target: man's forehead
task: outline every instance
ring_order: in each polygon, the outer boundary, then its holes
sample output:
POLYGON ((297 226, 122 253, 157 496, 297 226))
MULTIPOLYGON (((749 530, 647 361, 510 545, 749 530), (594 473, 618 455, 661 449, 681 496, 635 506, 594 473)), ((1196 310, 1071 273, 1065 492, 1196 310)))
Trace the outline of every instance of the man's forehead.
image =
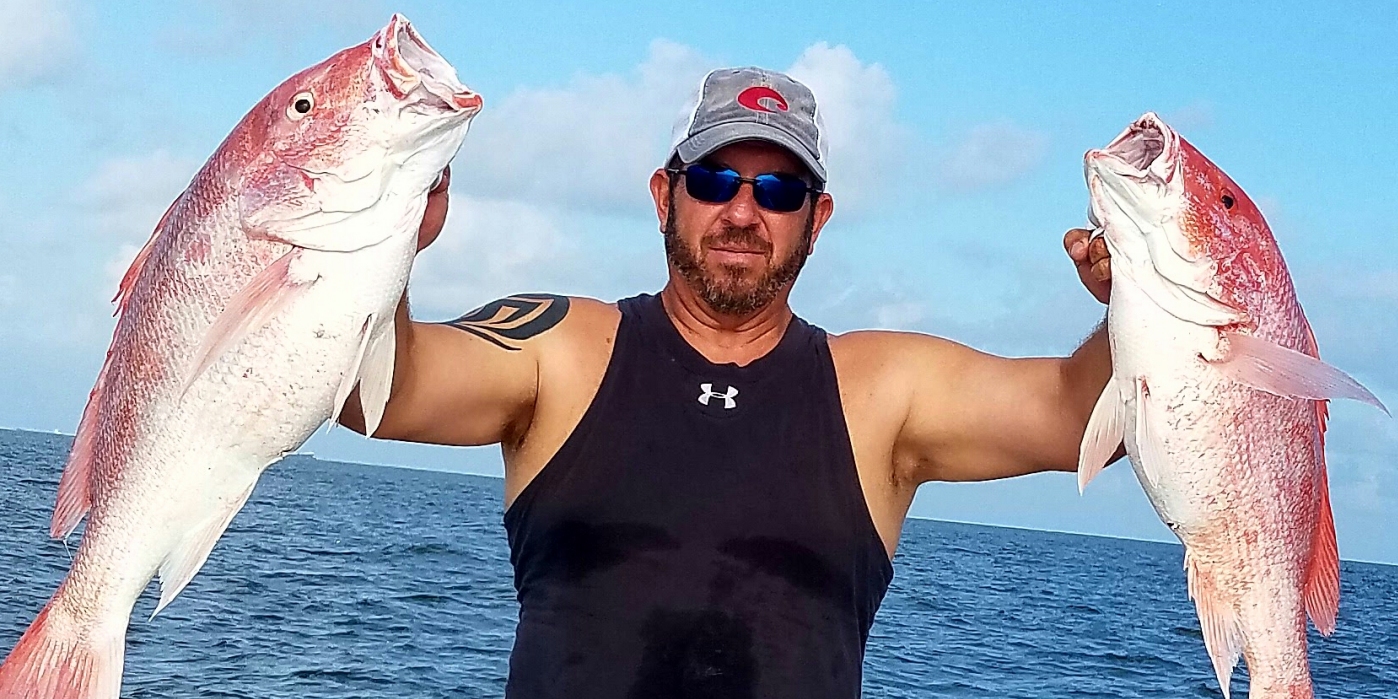
POLYGON ((787 149, 776 144, 760 140, 747 140, 727 145, 715 151, 704 159, 731 167, 752 166, 792 173, 804 173, 808 170, 797 157, 787 149))

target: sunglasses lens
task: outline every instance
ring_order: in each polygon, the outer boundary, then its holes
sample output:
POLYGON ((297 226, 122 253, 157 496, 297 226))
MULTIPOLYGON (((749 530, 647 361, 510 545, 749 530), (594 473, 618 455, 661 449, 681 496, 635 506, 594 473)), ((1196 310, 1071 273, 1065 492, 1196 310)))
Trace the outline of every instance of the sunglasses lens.
POLYGON ((806 183, 797 177, 781 174, 765 174, 757 177, 754 187, 754 197, 760 206, 778 212, 793 212, 798 210, 804 205, 808 190, 806 183))
POLYGON ((694 163, 685 169, 685 182, 688 195, 697 200, 713 203, 727 202, 735 196, 741 184, 737 172, 728 169, 718 170, 694 163))

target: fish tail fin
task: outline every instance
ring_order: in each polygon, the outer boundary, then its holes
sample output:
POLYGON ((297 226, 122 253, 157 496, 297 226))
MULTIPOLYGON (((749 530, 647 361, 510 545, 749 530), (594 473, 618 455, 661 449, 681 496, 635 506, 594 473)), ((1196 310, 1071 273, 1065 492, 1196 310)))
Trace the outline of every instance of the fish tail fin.
POLYGON ((1242 654, 1245 642, 1239 617, 1235 609, 1224 600, 1220 599, 1210 577, 1203 571, 1186 546, 1185 559, 1189 594, 1195 603, 1206 648, 1209 654, 1225 699, 1229 699, 1231 675, 1242 654))
POLYGON ((124 652, 125 624, 117 628, 98 626, 80 626, 65 615, 55 612, 51 601, 39 614, 0 667, 0 696, 9 699, 117 699, 120 690, 124 652))
POLYGON ((1337 541, 1326 476, 1322 471, 1319 481, 1319 507, 1311 553, 1311 560, 1303 593, 1307 615, 1320 633, 1327 636, 1334 632, 1338 613, 1340 590, 1339 578, 1340 574, 1337 541))

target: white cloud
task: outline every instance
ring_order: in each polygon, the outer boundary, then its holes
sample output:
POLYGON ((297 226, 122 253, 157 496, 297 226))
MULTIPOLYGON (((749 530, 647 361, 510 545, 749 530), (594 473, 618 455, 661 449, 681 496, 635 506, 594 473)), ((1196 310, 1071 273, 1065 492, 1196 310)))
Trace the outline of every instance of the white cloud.
POLYGON ((167 206, 182 190, 197 165, 191 161, 158 150, 149 154, 114 157, 101 162, 88 176, 69 188, 73 195, 60 200, 66 205, 5 214, 4 232, 10 256, 0 278, 0 343, 11 342, 45 351, 106 342, 110 334, 112 308, 109 301, 136 252, 148 238, 167 206))
POLYGON ((105 288, 114 290, 140 248, 153 232, 163 213, 187 185, 198 166, 194 161, 174 156, 162 149, 145 155, 115 157, 103 162, 78 189, 84 228, 102 236, 91 243, 94 247, 112 249, 103 265, 105 288))
POLYGON ((937 167, 938 178, 946 189, 958 192, 973 192, 1007 185, 1028 174, 1041 164, 1047 151, 1048 139, 1047 134, 1019 126, 1009 121, 1001 120, 974 126, 940 158, 937 167))
MULTIPOLYGON (((647 180, 664 159, 673 122, 706 72, 718 63, 686 45, 656 39, 642 62, 626 74, 580 74, 561 87, 523 87, 493 103, 490 95, 453 167, 454 212, 439 242, 422 255, 413 279, 413 298, 426 316, 461 313, 466 306, 505 294, 540 289, 600 294, 651 282, 660 264, 647 180)), ((788 71, 816 91, 830 136, 833 185, 843 219, 872 200, 895 173, 910 131, 893 118, 896 88, 884 68, 862 63, 847 47, 819 44, 807 48, 788 71)), ((880 315, 890 325, 921 316, 915 307, 889 305, 880 315)))
POLYGON ((879 63, 865 64, 848 47, 841 45, 832 47, 822 42, 808 47, 788 70, 790 75, 808 86, 816 96, 829 136, 829 160, 830 188, 842 212, 851 209, 857 212, 876 200, 889 182, 894 181, 904 164, 903 155, 911 139, 911 131, 896 120, 894 115, 897 93, 893 79, 879 63))
MULTIPOLYGON (((469 193, 485 197, 535 202, 549 206, 645 216, 650 209, 646 179, 663 161, 676 115, 692 95, 703 75, 719 63, 690 47, 658 39, 651 44, 646 58, 628 74, 581 74, 562 87, 521 88, 492 104, 490 95, 457 161, 456 178, 469 193)), ((894 119, 895 86, 882 66, 862 63, 848 48, 820 43, 808 47, 788 70, 792 76, 807 83, 818 96, 830 137, 832 186, 843 212, 869 202, 895 174, 910 131, 894 119)))
POLYGON ((647 58, 628 75, 579 75, 562 88, 520 88, 493 105, 488 95, 486 108, 474 123, 453 172, 466 191, 491 198, 519 200, 600 211, 644 212, 649 203, 647 181, 652 171, 662 164, 672 121, 712 62, 691 48, 663 40, 652 41, 647 58))
POLYGON ((55 75, 70 60, 76 41, 68 2, 64 0, 0 0, 0 71, 0 89, 28 84, 55 75))
POLYGON ((410 295, 418 317, 442 318, 459 314, 480 303, 509 294, 545 289, 550 277, 571 259, 577 259, 577 246, 560 232, 559 215, 530 204, 515 201, 454 196, 447 225, 435 243, 418 258, 413 275, 410 295))
MULTIPOLYGON (((1398 267, 1372 267, 1366 270, 1353 267, 1324 267, 1302 272, 1297 281, 1299 295, 1318 340, 1322 357, 1340 368, 1353 374, 1376 392, 1383 390, 1398 391, 1398 365, 1392 361, 1393 347, 1398 344, 1398 267)), ((1391 402, 1390 409, 1398 410, 1391 402)))
POLYGON ((167 207, 184 189, 198 168, 198 163, 188 159, 174 156, 163 149, 148 154, 116 157, 103 161, 79 188, 80 198, 90 218, 92 229, 123 241, 143 243, 152 231, 167 207))

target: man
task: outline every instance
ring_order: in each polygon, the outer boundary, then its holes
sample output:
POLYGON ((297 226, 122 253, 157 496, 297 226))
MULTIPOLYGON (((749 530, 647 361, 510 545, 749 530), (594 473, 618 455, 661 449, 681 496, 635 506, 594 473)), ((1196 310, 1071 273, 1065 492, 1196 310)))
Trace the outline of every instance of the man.
MULTIPOLYGON (((505 466, 505 519, 521 610, 506 696, 513 698, 857 697, 866 636, 893 572, 890 561, 914 493, 923 482, 989 480, 1048 470, 1073 470, 1089 413, 1111 372, 1108 344, 1100 328, 1068 359, 1002 359, 932 336, 894 332, 858 332, 831 337, 792 315, 787 296, 835 207, 825 183, 824 139, 815 98, 805 86, 782 74, 747 67, 710 72, 676 137, 668 164, 649 179, 667 255, 670 280, 659 294, 614 302, 533 294, 499 300, 448 324, 411 323, 402 305, 392 397, 375 437, 450 445, 502 444, 505 466)), ((1106 299, 1106 251, 1077 229, 1064 240, 1088 289, 1106 299)), ((445 218, 447 176, 431 196, 419 246, 431 244, 445 218)), ((344 423, 362 431, 362 419, 347 409, 344 423)))

